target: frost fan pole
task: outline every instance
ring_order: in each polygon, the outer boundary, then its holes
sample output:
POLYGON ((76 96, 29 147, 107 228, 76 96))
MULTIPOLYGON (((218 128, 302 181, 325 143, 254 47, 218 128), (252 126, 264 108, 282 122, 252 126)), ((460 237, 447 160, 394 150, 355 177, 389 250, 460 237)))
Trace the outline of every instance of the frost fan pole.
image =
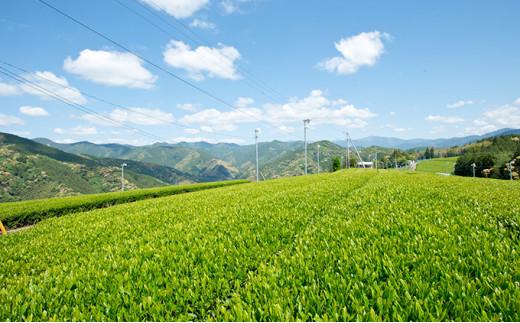
POLYGON ((121 166, 121 191, 124 192, 124 167, 128 166, 127 165, 126 163, 122 163, 121 166))
POLYGON ((349 134, 350 133, 346 132, 347 145, 346 150, 346 168, 349 169, 350 167, 350 145, 349 134))
POLYGON ((305 158, 305 167, 304 174, 307 175, 308 171, 307 152, 307 132, 308 124, 310 123, 310 119, 305 119, 304 121, 303 119, 304 125, 304 140, 305 158))
POLYGON ((317 144, 317 157, 318 171, 318 175, 320 172, 320 146, 321 145, 317 144))
POLYGON ((255 139, 256 155, 256 182, 259 182, 259 164, 258 147, 258 137, 260 130, 261 129, 256 128, 254 131, 255 135, 255 139))

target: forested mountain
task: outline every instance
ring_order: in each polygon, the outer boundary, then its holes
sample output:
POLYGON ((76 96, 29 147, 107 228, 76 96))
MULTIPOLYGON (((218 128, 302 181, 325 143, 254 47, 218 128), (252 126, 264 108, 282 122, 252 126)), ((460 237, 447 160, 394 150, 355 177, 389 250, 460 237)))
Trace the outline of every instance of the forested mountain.
POLYGON ((71 154, 36 142, 6 133, 0 133, 0 202, 60 196, 116 191, 121 188, 121 175, 120 166, 124 161, 128 165, 125 170, 125 185, 128 189, 141 188, 198 181, 199 180, 173 168, 153 164, 119 159, 103 158, 96 158, 71 154))
POLYGON ((463 146, 459 148, 462 154, 457 160, 455 167, 455 174, 465 176, 473 176, 473 163, 475 166, 475 176, 480 177, 487 177, 509 179, 511 176, 515 179, 519 179, 520 169, 520 136, 516 135, 509 135, 507 136, 500 136, 483 140, 463 146), (511 173, 509 163, 513 161, 511 164, 511 173))

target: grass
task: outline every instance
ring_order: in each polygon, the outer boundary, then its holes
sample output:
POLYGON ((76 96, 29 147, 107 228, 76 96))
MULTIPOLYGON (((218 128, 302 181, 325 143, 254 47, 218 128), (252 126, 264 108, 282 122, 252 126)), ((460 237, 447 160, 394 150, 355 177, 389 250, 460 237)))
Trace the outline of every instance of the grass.
POLYGON ((184 193, 238 184, 249 182, 245 180, 235 180, 233 181, 228 181, 194 184, 178 185, 118 192, 95 194, 88 194, 77 196, 57 198, 42 199, 16 202, 0 203, 0 220, 6 227, 10 229, 33 224, 49 217, 54 217, 76 212, 111 206, 117 204, 126 203, 140 200, 184 193))
POLYGON ((324 174, 253 183, 136 202, 42 221, 32 228, 0 239, 0 320, 171 321, 175 320, 262 321, 314 320, 473 321, 520 321, 520 270, 519 243, 520 203, 520 183, 457 177, 441 177, 433 174, 367 170, 352 170, 329 174, 324 174))
POLYGON ((454 170, 454 167, 458 157, 448 157, 446 158, 437 158, 426 160, 420 161, 417 165, 417 171, 423 172, 434 173, 442 173, 453 174, 454 170))

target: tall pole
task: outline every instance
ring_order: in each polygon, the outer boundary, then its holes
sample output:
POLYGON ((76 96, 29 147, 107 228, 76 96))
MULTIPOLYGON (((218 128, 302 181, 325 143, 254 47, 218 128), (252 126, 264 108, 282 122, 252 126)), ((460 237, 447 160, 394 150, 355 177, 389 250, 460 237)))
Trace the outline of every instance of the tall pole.
POLYGON ((308 171, 307 152, 307 132, 308 124, 310 123, 310 119, 305 119, 304 121, 303 119, 304 125, 304 140, 305 158, 305 165, 304 174, 307 175, 308 171))
POLYGON ((124 167, 128 166, 127 165, 126 163, 122 163, 121 166, 121 190, 123 193, 125 188, 124 185, 124 167))
POLYGON ((317 157, 318 171, 318 175, 320 172, 320 146, 321 145, 317 144, 317 157))
POLYGON ((350 139, 349 134, 350 133, 346 132, 347 145, 346 150, 346 168, 349 169, 350 167, 350 139))
POLYGON ((260 181, 259 180, 259 165, 258 148, 258 136, 260 129, 256 128, 254 131, 255 133, 255 137, 256 155, 256 182, 260 181))

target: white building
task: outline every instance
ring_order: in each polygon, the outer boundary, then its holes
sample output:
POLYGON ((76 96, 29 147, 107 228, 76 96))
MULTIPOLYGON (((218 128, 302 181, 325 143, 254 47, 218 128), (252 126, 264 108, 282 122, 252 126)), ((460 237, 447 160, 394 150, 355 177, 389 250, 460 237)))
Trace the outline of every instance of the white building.
POLYGON ((357 165, 358 168, 373 168, 374 166, 373 162, 358 162, 357 165))

